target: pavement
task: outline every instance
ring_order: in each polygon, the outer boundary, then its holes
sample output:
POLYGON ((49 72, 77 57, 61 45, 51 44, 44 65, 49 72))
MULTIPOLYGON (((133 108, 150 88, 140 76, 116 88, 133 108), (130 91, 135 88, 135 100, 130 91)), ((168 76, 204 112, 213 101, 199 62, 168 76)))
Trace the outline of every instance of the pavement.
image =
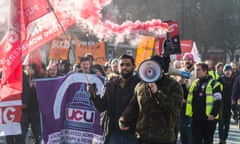
MULTIPOLYGON (((228 138, 226 142, 228 144, 240 144, 240 129, 238 125, 239 124, 237 124, 233 122, 235 121, 231 120, 230 130, 229 133, 228 138)), ((218 128, 217 127, 215 132, 214 139, 214 144, 219 144, 218 132, 218 128)), ((31 144, 31 137, 29 133, 26 139, 26 144, 31 144)), ((0 144, 6 144, 5 137, 0 137, 0 144)), ((177 144, 181 144, 180 140, 179 142, 178 140, 177 144)))
MULTIPOLYGON (((240 129, 238 125, 239 124, 237 124, 232 120, 231 119, 230 130, 228 135, 228 139, 226 140, 226 144, 240 144, 240 129)), ((219 139, 218 130, 218 126, 215 131, 214 138, 214 140, 213 144, 219 144, 219 139)), ((178 140, 177 144, 181 144, 180 140, 178 140)))
MULTIPOLYGON (((240 130, 239 125, 233 122, 233 119, 231 122, 230 129, 229 133, 228 138, 226 141, 226 144, 240 144, 240 130)), ((214 144, 219 144, 219 141, 218 130, 215 131, 214 140, 214 144)))

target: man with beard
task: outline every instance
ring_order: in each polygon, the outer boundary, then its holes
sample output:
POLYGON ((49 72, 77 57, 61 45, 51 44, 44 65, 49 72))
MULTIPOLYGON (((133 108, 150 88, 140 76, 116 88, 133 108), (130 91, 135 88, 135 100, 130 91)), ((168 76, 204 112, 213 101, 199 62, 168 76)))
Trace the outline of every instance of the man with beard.
POLYGON ((88 90, 90 97, 94 104, 97 110, 102 113, 101 124, 103 128, 104 140, 105 144, 136 144, 135 133, 135 124, 132 124, 129 129, 130 130, 124 131, 120 130, 118 124, 118 120, 127 105, 132 97, 133 96, 134 88, 138 81, 139 81, 136 76, 132 76, 135 68, 135 63, 134 58, 128 55, 122 55, 119 59, 119 75, 110 80, 105 83, 103 92, 102 96, 96 95, 96 89, 93 84, 88 85, 88 90))
POLYGON ((180 139, 183 144, 191 144, 191 131, 190 127, 191 123, 191 118, 185 115, 186 104, 188 92, 188 90, 193 80, 194 81, 196 78, 193 73, 194 67, 194 56, 190 53, 185 53, 183 57, 183 70, 191 73, 191 75, 190 79, 182 78, 179 82, 183 89, 184 93, 183 105, 181 110, 180 113, 179 117, 180 129, 180 139))
POLYGON ((193 71, 194 71, 194 56, 190 53, 185 53, 183 57, 183 70, 186 71, 187 71, 191 73, 191 77, 190 78, 186 84, 187 84, 187 88, 188 87, 190 86, 192 81, 196 79, 196 78, 193 71))

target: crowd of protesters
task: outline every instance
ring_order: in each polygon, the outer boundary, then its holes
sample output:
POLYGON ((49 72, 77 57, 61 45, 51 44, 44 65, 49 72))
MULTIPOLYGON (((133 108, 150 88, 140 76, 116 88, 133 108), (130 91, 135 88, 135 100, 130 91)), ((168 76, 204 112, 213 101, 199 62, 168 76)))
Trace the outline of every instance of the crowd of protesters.
MULTIPOLYGON (((37 78, 53 78, 75 72, 93 74, 105 78, 105 88, 110 92, 102 94, 107 99, 97 99, 93 88, 89 92, 92 100, 98 111, 103 113, 103 117, 107 115, 110 122, 102 122, 104 129, 107 133, 105 136, 105 143, 110 144, 121 144, 120 139, 125 139, 125 143, 139 143, 134 138, 135 130, 141 126, 137 125, 137 121, 127 125, 131 129, 125 129, 122 124, 117 121, 127 119, 129 115, 127 110, 134 111, 128 104, 131 100, 132 105, 137 104, 139 98, 134 91, 134 88, 140 80, 137 74, 133 56, 124 55, 119 58, 114 58, 108 61, 103 65, 97 64, 91 54, 87 54, 83 57, 78 62, 72 65, 68 62, 62 62, 50 61, 48 65, 42 64, 39 69, 36 64, 23 65, 23 92, 22 96, 23 106, 23 110, 21 123, 22 131, 22 135, 14 136, 6 136, 7 144, 24 144, 30 126, 33 142, 37 144, 41 143, 41 134, 40 117, 38 105, 36 89, 33 82, 37 78), (133 99, 136 94, 135 101, 133 99), (127 106, 129 107, 124 111, 127 106)), ((165 76, 175 79, 181 87, 182 91, 181 109, 176 109, 178 120, 174 126, 175 136, 171 135, 171 141, 162 141, 157 143, 176 143, 177 139, 183 144, 194 144, 213 143, 213 136, 218 123, 219 143, 224 144, 227 140, 230 127, 230 121, 232 117, 237 122, 239 117, 240 95, 240 79, 239 70, 235 62, 228 63, 218 62, 215 64, 210 60, 198 63, 194 61, 194 56, 190 53, 185 53, 182 60, 173 60, 170 62, 177 70, 191 72, 191 77, 187 79, 179 75, 175 75, 165 76), (177 134, 180 134, 179 139, 177 134), (213 99, 210 98, 212 95, 213 99)), ((163 140, 160 137, 155 140, 163 140)), ((155 93, 160 91, 156 89, 155 93)), ((137 119, 136 115, 133 119, 137 119)), ((154 144, 157 142, 153 140, 154 144)), ((140 143, 145 143, 141 141, 140 143)))
POLYGON ((211 60, 207 60, 203 63, 198 63, 194 62, 194 58, 192 54, 186 53, 183 57, 182 62, 175 61, 173 62, 175 67, 182 70, 191 72, 191 79, 185 79, 178 76, 172 76, 181 84, 184 91, 184 97, 182 109, 179 115, 179 122, 177 125, 179 126, 180 138, 181 143, 186 144, 194 144, 213 143, 213 137, 216 130, 217 122, 218 124, 219 144, 225 144, 227 140, 230 127, 231 117, 237 122, 239 118, 239 110, 238 112, 240 94, 239 91, 240 87, 239 74, 239 69, 237 69, 237 64, 232 62, 230 63, 216 62, 216 64, 211 60), (209 95, 208 88, 208 84, 212 79, 212 88, 210 88, 214 99, 210 100, 208 96, 209 95), (210 105, 212 106, 212 110, 208 111, 210 105))

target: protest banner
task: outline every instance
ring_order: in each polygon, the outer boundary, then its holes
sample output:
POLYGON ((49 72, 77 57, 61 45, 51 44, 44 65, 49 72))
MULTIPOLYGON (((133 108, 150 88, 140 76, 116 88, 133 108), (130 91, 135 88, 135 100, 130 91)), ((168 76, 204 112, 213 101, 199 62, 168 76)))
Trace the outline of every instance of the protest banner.
MULTIPOLYGON (((170 35, 171 40, 173 45, 173 50, 171 50, 171 54, 180 54, 181 52, 180 38, 179 33, 178 26, 179 28, 178 23, 178 21, 174 20, 168 20, 170 21, 165 21, 168 25, 168 29, 169 29, 168 31, 170 35)), ((155 51, 156 54, 158 55, 162 55, 163 51, 164 42, 166 39, 166 34, 163 34, 156 38, 155 51)))
POLYGON ((48 79, 36 79, 36 85, 42 119, 42 135, 44 143, 49 144, 69 143, 88 144, 102 144, 103 142, 102 131, 100 125, 100 114, 96 110, 91 102, 90 103, 89 95, 86 89, 88 83, 96 83, 97 88, 98 90, 97 94, 101 94, 103 85, 103 78, 98 77, 92 74, 72 73, 65 76, 56 78, 48 79))
POLYGON ((137 49, 135 61, 136 66, 138 67, 140 63, 146 59, 147 59, 153 55, 153 53, 155 42, 155 37, 145 36, 140 36, 137 49))
POLYGON ((71 47, 71 36, 69 35, 63 35, 53 40, 52 41, 49 55, 49 59, 60 60, 68 60, 70 45, 71 47))
POLYGON ((104 42, 99 42, 93 45, 86 45, 80 41, 78 40, 76 40, 76 53, 75 51, 76 56, 75 58, 77 62, 79 62, 79 58, 83 57, 86 53, 91 53, 93 55, 94 61, 98 64, 104 65, 106 61, 105 44, 104 42))

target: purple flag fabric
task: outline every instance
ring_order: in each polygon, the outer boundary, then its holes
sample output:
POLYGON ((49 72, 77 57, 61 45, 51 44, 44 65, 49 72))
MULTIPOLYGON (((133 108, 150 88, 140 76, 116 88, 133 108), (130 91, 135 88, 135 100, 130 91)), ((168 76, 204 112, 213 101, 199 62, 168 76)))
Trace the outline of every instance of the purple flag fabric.
POLYGON ((72 73, 62 77, 43 79, 38 79, 35 81, 36 83, 37 92, 41 114, 43 143, 46 144, 59 144, 63 143, 78 144, 103 144, 102 130, 100 126, 100 113, 98 113, 89 98, 89 95, 86 89, 88 83, 96 83, 98 94, 102 93, 103 84, 104 82, 103 78, 98 77, 92 74, 72 73))

